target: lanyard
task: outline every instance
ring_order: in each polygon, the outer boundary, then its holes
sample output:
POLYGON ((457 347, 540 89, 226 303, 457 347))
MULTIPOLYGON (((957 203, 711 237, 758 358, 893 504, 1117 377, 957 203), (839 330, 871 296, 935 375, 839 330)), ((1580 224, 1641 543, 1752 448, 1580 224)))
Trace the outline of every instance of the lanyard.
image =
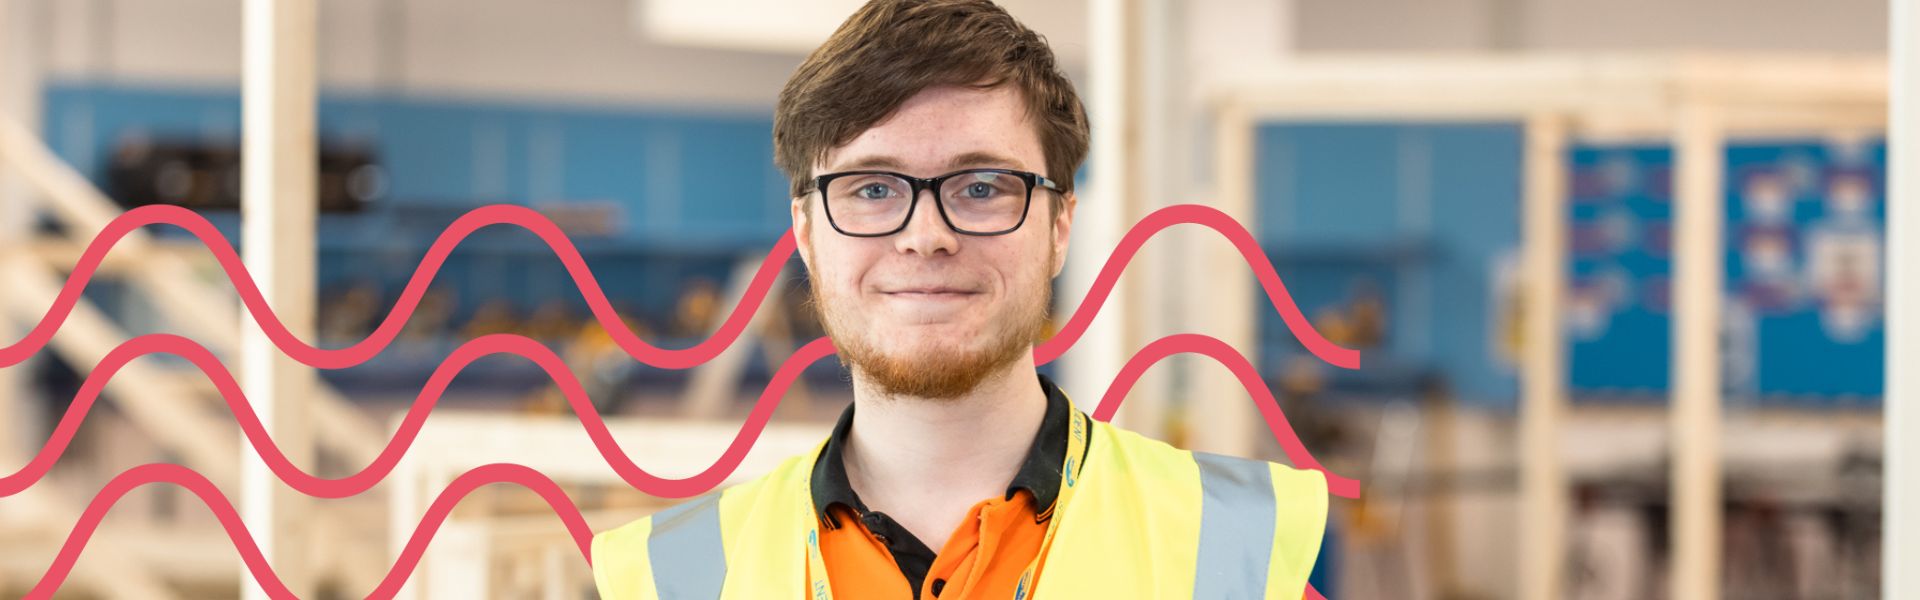
MULTIPOLYGON (((1041 560, 1050 549, 1064 510, 1076 491, 1079 472, 1084 464, 1089 423, 1087 415, 1076 409, 1072 410, 1060 488, 1040 550, 1022 573, 1013 595, 1013 600, 1027 600, 1031 597, 1036 574, 1041 560)), ((805 510, 803 518, 808 525, 805 541, 807 547, 809 580, 808 595, 814 600, 831 600, 833 596, 820 546, 818 517, 811 499, 811 469, 807 469, 800 480, 802 497, 808 499, 799 507, 805 510)))

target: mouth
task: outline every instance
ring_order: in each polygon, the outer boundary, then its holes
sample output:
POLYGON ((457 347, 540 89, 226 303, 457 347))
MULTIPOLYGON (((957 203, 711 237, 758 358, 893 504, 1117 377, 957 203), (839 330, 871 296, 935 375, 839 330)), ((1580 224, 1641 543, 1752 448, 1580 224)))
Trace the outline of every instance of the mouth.
POLYGON ((933 286, 935 287, 926 287, 904 288, 899 289, 882 291, 883 295, 894 298, 907 299, 942 300, 968 298, 976 295, 980 292, 958 288, 933 286))
POLYGON ((945 285, 925 285, 920 287, 880 288, 881 295, 892 300, 906 300, 906 302, 965 302, 974 296, 979 296, 979 291, 971 288, 949 287, 945 285))

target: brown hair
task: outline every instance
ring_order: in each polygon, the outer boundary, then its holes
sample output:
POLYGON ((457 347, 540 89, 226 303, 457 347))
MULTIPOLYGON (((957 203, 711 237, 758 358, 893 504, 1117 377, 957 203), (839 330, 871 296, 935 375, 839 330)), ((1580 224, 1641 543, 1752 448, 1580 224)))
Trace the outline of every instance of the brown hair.
MULTIPOLYGON (((779 95, 773 129, 776 164, 789 176, 795 198, 811 187, 813 163, 892 114, 907 100, 928 87, 951 85, 991 88, 1011 82, 1022 93, 1045 154, 1045 175, 1071 191, 1075 172, 1087 154, 1089 133, 1085 111, 1071 83, 1059 68, 1047 41, 989 0, 871 0, 848 19, 801 64, 779 95)), ((1053 195, 1056 213, 1064 200, 1053 195)))

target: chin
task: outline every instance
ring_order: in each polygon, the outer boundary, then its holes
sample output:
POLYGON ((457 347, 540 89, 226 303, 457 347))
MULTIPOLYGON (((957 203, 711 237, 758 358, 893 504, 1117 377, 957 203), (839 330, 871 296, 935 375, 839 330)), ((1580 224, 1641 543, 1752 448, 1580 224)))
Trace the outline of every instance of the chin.
POLYGON ((909 331, 894 329, 895 333, 889 334, 882 330, 870 338, 873 346, 895 361, 908 362, 919 360, 939 360, 959 355, 967 355, 981 351, 981 334, 944 325, 934 326, 914 327, 909 331))
POLYGON ((888 394, 937 400, 950 400, 964 396, 1007 364, 1006 357, 972 348, 959 348, 935 342, 930 344, 910 345, 896 344, 863 357, 859 361, 859 368, 867 383, 888 394))

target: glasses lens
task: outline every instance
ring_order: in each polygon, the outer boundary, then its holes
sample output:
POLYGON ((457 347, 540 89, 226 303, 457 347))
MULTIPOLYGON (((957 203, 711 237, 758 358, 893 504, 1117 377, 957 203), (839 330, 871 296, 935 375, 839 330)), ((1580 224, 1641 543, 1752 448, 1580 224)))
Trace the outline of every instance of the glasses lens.
POLYGON ((871 174, 858 174, 832 178, 824 192, 824 197, 834 224, 847 233, 858 234, 876 234, 891 231, 904 222, 911 203, 911 187, 909 182, 894 176, 871 174))
POLYGON ((948 217, 956 228, 970 232, 988 233, 1004 231, 1018 226, 1026 207, 1027 189, 1025 180, 1017 175, 992 172, 965 172, 943 181, 940 196, 948 217))

